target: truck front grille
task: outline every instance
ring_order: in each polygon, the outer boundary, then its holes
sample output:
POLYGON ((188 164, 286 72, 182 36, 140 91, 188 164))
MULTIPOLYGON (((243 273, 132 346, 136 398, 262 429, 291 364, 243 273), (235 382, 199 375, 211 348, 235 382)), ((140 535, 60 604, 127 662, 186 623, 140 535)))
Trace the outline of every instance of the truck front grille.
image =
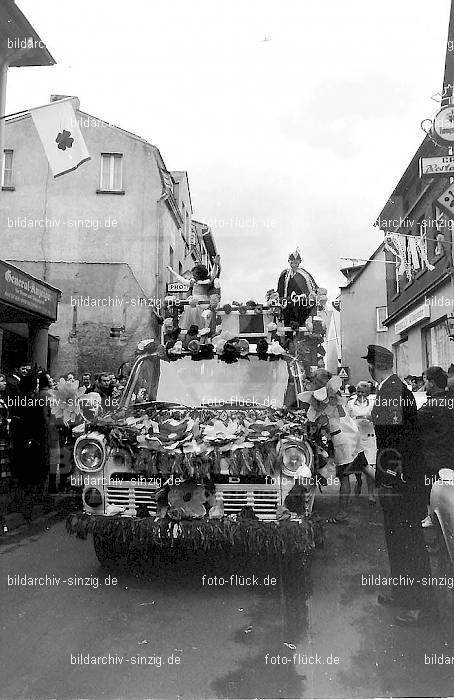
POLYGON ((269 485, 265 485, 258 489, 249 488, 244 484, 218 484, 216 487, 216 493, 221 493, 224 504, 224 511, 227 515, 233 513, 238 513, 243 507, 248 506, 252 507, 258 518, 262 520, 274 520, 276 517, 276 510, 279 503, 279 493, 275 486, 269 485))
MULTIPOLYGON (((251 507, 260 520, 274 520, 276 516, 276 510, 279 504, 279 493, 275 486, 269 485, 262 485, 259 489, 250 488, 244 484, 217 484, 216 493, 221 494, 224 504, 224 511, 226 515, 237 513, 245 506, 251 507)), ((112 505, 123 506, 127 509, 137 509, 139 505, 144 504, 148 507, 150 515, 156 515, 157 505, 154 497, 155 489, 125 485, 119 486, 107 486, 106 491, 105 506, 112 505)))
POLYGON ((105 505, 111 505, 124 506, 128 509, 133 508, 137 509, 138 505, 145 504, 148 508, 150 515, 156 515, 156 502, 154 498, 155 489, 133 486, 107 486, 106 491, 106 498, 105 505))

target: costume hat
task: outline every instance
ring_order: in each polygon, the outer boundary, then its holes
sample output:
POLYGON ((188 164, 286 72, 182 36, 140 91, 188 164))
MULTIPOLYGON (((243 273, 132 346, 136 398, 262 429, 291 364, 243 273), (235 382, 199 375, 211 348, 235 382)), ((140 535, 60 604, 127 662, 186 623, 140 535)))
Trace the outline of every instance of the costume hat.
POLYGON ((289 257, 288 258, 289 261, 296 261, 301 262, 302 258, 301 259, 301 254, 298 247, 297 247, 295 251, 290 253, 289 257))

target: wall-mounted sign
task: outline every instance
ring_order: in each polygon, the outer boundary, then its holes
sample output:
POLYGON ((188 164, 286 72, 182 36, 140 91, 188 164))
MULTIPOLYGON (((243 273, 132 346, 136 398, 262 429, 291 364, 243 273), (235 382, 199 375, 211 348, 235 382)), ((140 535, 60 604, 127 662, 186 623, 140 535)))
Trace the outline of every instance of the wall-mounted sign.
POLYGON ((167 293, 173 293, 188 292, 190 288, 190 287, 189 283, 177 282, 173 282, 175 283, 167 283, 167 293))
POLYGON ((425 319, 430 318, 430 306, 426 304, 423 304, 412 311, 395 324, 395 333, 398 334, 415 325, 421 321, 425 319))
POLYGON ((26 273, 19 270, 0 260, 0 299, 12 305, 38 314, 54 321, 56 320, 57 316, 58 291, 41 283, 26 273))
POLYGON ((452 218, 454 218, 454 186, 450 185, 437 199, 437 202, 442 209, 452 218))
POLYGON ((449 144, 454 142, 454 106, 450 105, 442 108, 437 114, 433 122, 433 128, 434 132, 439 138, 441 140, 449 144))
POLYGON ((420 172, 420 177, 433 177, 437 175, 445 176, 448 175, 454 175, 454 156, 437 156, 439 157, 420 158, 419 166, 420 172))

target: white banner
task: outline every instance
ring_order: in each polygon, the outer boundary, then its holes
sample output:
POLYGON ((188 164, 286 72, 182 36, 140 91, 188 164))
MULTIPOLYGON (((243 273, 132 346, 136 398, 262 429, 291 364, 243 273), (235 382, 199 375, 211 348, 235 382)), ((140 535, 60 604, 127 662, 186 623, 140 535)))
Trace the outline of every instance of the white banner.
POLYGON ((54 178, 77 169, 83 163, 89 160, 90 156, 78 125, 71 98, 69 98, 30 110, 37 131, 53 174, 54 178))

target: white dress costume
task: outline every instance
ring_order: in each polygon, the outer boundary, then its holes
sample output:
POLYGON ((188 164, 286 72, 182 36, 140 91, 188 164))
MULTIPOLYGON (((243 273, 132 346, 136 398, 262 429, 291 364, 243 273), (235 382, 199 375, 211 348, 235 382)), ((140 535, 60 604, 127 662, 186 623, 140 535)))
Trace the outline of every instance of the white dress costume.
POLYGON ((363 401, 359 402, 357 397, 348 400, 346 411, 351 418, 355 420, 361 435, 361 450, 363 450, 366 458, 369 465, 375 466, 376 462, 377 446, 373 422, 371 420, 371 414, 374 401, 369 396, 363 401))
POLYGON ((192 278, 188 279, 179 274, 168 265, 167 264, 167 269, 171 271, 176 280, 185 283, 189 283, 192 290, 190 295, 201 304, 209 304, 209 291, 213 286, 215 293, 220 293, 220 284, 219 277, 217 276, 219 268, 216 266, 209 278, 197 281, 192 278))

